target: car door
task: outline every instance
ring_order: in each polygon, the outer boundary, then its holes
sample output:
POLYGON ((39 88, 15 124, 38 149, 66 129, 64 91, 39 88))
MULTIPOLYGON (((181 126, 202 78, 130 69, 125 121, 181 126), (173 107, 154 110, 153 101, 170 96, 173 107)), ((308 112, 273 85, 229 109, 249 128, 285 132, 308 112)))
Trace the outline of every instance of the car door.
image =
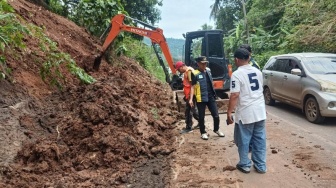
POLYGON ((283 82, 282 86, 283 90, 282 89, 281 95, 285 101, 289 102, 290 103, 294 103, 295 105, 299 105, 301 100, 302 92, 302 77, 298 75, 291 74, 291 70, 295 68, 302 70, 302 68, 299 61, 295 58, 291 58, 290 60, 289 58, 287 63, 286 61, 285 72, 283 76, 283 82))
POLYGON ((275 98, 278 98, 282 96, 283 94, 283 90, 282 85, 283 87, 283 81, 285 69, 285 63, 286 60, 278 58, 269 68, 268 66, 269 71, 266 73, 265 74, 265 78, 269 79, 268 80, 268 87, 269 87, 272 94, 275 98))

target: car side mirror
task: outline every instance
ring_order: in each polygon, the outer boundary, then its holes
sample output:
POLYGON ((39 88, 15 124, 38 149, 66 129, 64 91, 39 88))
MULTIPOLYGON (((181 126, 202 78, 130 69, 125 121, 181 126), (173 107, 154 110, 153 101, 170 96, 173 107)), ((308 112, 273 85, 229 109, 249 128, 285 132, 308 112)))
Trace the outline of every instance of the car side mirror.
POLYGON ((296 69, 292 69, 291 72, 291 74, 299 76, 301 76, 302 73, 300 69, 294 68, 296 69))

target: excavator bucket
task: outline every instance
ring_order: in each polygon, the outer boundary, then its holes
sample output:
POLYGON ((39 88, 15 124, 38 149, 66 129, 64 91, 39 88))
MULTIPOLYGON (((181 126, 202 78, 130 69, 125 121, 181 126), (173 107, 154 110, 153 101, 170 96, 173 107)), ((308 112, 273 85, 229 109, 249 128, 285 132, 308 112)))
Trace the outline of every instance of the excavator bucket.
POLYGON ((100 55, 96 57, 94 61, 93 69, 96 71, 98 71, 101 63, 102 57, 102 55, 100 55))

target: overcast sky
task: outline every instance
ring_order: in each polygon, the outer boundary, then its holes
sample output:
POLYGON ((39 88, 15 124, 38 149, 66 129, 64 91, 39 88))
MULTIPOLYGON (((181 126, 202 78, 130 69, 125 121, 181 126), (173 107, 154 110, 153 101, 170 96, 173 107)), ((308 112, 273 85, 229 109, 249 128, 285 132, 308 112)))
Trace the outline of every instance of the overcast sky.
POLYGON ((211 10, 210 6, 214 3, 214 0, 163 0, 163 6, 158 8, 161 10, 161 19, 157 26, 162 29, 164 34, 166 38, 183 38, 182 34, 191 31, 195 31, 200 30, 202 25, 206 23, 210 25, 214 26, 214 21, 209 19, 210 14, 211 10))

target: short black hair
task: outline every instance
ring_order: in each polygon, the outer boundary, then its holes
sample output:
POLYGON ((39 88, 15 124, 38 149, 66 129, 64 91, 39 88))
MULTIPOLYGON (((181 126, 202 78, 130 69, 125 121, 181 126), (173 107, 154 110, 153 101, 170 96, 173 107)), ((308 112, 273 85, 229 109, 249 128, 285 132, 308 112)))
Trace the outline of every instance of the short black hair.
POLYGON ((249 51, 249 53, 252 53, 252 49, 251 49, 250 45, 247 44, 243 44, 239 47, 242 48, 243 48, 249 51))
POLYGON ((250 54, 248 50, 244 48, 239 48, 235 51, 234 56, 236 58, 245 60, 249 59, 250 54))

